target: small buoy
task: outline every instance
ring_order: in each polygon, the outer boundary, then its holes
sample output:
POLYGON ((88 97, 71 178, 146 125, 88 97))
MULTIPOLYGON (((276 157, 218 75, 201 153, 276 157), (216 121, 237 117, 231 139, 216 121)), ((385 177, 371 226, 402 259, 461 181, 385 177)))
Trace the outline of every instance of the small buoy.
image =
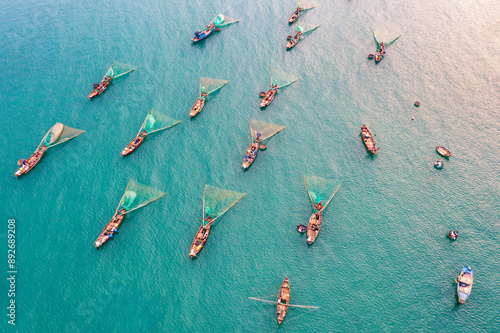
POLYGON ((264 92, 260 92, 259 95, 261 97, 265 97, 266 93, 264 92))
POLYGON ((412 116, 412 120, 415 120, 414 116, 413 118, 412 116))
POLYGON ((373 59, 374 57, 374 55, 373 54, 369 54, 368 57, 368 59, 373 59))
POLYGON ((218 32, 219 30, 220 32, 220 28, 218 27, 217 26, 214 30, 218 32))
POLYGON ((259 148, 261 149, 259 150, 266 150, 267 146, 265 144, 261 144, 259 148))
POLYGON ((415 101, 414 103, 415 107, 419 107, 420 106, 420 102, 419 101, 415 101))

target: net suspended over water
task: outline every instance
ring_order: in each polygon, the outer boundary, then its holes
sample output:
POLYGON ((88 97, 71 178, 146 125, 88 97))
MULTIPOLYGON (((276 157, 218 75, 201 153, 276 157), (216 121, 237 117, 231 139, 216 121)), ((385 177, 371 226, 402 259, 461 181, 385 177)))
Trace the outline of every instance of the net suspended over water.
POLYGON ((240 21, 222 14, 218 14, 216 18, 213 21, 214 25, 219 28, 222 27, 235 23, 239 22, 240 21))
POLYGON ((320 25, 316 25, 307 23, 299 23, 296 28, 297 32, 302 32, 302 35, 305 35, 310 33, 317 29, 320 25))
POLYGON ((54 146, 67 141, 81 134, 86 131, 73 128, 66 126, 61 123, 56 123, 47 133, 41 141, 40 146, 45 145, 48 149, 54 146))
POLYGON ((200 89, 199 87, 200 94, 207 93, 205 94, 210 94, 216 91, 221 88, 229 82, 230 81, 210 78, 206 78, 202 77, 200 79, 200 89))
POLYGON ((172 118, 162 114, 155 110, 151 109, 144 121, 139 132, 143 132, 145 129, 148 134, 163 130, 181 123, 181 121, 172 118))
POLYGON ((273 136, 279 132, 286 128, 286 126, 277 125, 277 124, 268 123, 260 121, 253 119, 251 119, 250 124, 250 126, 252 138, 255 138, 259 133, 260 135, 260 140, 263 141, 273 136))
POLYGON ((271 77, 271 84, 272 86, 277 85, 280 89, 290 85, 294 83, 301 78, 288 73, 276 70, 272 70, 271 77))
POLYGON ((203 218, 205 219, 211 215, 213 221, 219 218, 231 208, 247 194, 228 190, 208 185, 205 185, 204 193, 203 198, 203 218))
POLYGON ((328 205, 335 195, 340 187, 342 183, 342 181, 331 179, 323 178, 315 176, 304 176, 304 180, 306 188, 313 205, 318 205, 321 201, 323 209, 328 205))
POLYGON ((320 5, 308 2, 302 1, 298 1, 297 4, 297 8, 301 7, 303 12, 314 8, 319 6, 320 5))
POLYGON ((116 61, 115 61, 109 69, 105 76, 105 77, 110 76, 114 79, 118 77, 122 76, 136 70, 137 68, 127 64, 116 61))
MULTIPOLYGON (((381 50, 380 49, 380 43, 377 39, 373 30, 372 31, 372 32, 375 42, 377 45, 377 51, 381 50)), ((386 48, 393 44, 397 39, 401 37, 401 35, 397 37, 393 40, 387 43, 385 43, 385 46, 386 48)))
POLYGON ((133 180, 130 180, 123 195, 117 210, 121 210, 124 207, 127 213, 142 207, 158 199, 167 194, 151 187, 141 184, 133 180))

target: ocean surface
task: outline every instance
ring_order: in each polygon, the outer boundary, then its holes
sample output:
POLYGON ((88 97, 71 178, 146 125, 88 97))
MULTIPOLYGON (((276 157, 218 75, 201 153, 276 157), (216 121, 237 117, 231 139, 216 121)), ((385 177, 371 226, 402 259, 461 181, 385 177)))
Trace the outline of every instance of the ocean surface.
POLYGON ((321 6, 302 15, 299 21, 322 25, 290 51, 285 51, 286 38, 294 29, 286 23, 295 6, 295 1, 129 1, 22 1, 0 1, 0 116, 1 161, 0 166, 0 237, 1 332, 481 332, 500 332, 500 225, 499 202, 500 8, 497 0, 417 1, 316 1, 321 6), (195 261, 188 257, 190 245, 201 223, 203 190, 205 183, 248 194, 214 225, 206 246, 195 261), (168 192, 167 196, 127 216, 117 235, 97 252, 93 243, 112 216, 130 178, 168 192), (312 209, 302 178, 303 174, 345 180, 326 212, 321 233, 311 247, 295 225, 308 222, 312 209), (73 140, 49 150, 37 166, 18 180, 14 176, 19 158, 29 158, 44 135, 57 122, 87 131, 73 140), (248 172, 241 169, 242 156, 250 143, 250 118, 289 126, 270 140, 248 172), (131 155, 123 159, 119 153, 133 139, 151 107, 184 122, 168 130, 152 135, 131 155), (7 237, 8 219, 16 220, 16 326, 8 325, 7 237), (276 295, 285 276, 290 279, 292 304, 320 306, 319 310, 290 308, 283 324, 278 327, 275 305, 247 299, 276 295), (288 71, 302 78, 279 93, 271 105, 261 111, 259 92, 268 90, 272 68, 288 71), (198 95, 199 76, 231 80, 222 90, 210 97, 203 111, 191 121, 188 114, 198 95), (104 94, 88 101, 93 83, 100 80, 114 60, 137 66, 139 70, 115 80, 104 94), (219 13, 242 20, 197 44, 190 42, 194 31, 202 28, 219 13), (476 275, 471 295, 465 305, 457 305, 455 280, 463 266, 472 266, 476 275), (377 65, 366 56, 375 51, 372 28, 381 42, 400 36, 377 65), (370 128, 381 151, 370 157, 359 135, 362 123, 370 128), (441 171, 434 168, 437 144, 453 152, 441 171), (450 229, 458 230, 461 236, 454 243, 445 237, 450 229))

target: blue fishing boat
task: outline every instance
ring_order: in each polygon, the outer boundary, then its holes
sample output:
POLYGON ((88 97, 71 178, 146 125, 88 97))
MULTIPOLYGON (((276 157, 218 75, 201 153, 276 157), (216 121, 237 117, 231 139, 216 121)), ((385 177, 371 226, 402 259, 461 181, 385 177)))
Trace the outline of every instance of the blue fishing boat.
POLYGON ((458 302, 462 304, 466 303, 465 302, 468 298, 471 292, 471 288, 473 283, 473 272, 472 268, 468 267, 463 267, 463 268, 457 280, 457 286, 458 302))
POLYGON ((215 30, 215 31, 219 31, 221 27, 222 27, 235 23, 239 22, 240 21, 229 17, 222 14, 218 14, 207 26, 204 30, 199 30, 195 32, 195 36, 192 39, 193 42, 197 42, 202 40, 206 38, 215 30))

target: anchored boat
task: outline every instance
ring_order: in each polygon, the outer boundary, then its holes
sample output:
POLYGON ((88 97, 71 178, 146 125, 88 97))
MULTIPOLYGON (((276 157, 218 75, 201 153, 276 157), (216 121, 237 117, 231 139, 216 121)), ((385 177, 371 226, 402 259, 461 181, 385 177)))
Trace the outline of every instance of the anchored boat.
POLYGON ((314 242, 318 235, 322 225, 322 217, 323 211, 329 204, 339 189, 343 182, 341 181, 314 176, 304 176, 304 183, 313 207, 313 212, 309 220, 309 223, 307 229, 307 242, 310 246, 314 242))
POLYGON ((457 280, 457 288, 458 302, 462 304, 464 304, 470 295, 473 282, 473 271, 471 267, 463 267, 463 268, 457 280))
POLYGON ((197 256, 204 246, 208 238, 211 229, 211 225, 231 208, 247 194, 228 190, 209 185, 205 185, 203 197, 203 223, 196 234, 191 246, 189 255, 192 258, 197 256))
POLYGON ((293 36, 288 36, 288 41, 286 47, 287 50, 289 50, 296 46, 302 37, 306 37, 320 26, 321 25, 314 25, 305 23, 301 23, 301 24, 296 26, 296 35, 292 37, 293 36))
POLYGON ((66 126, 61 123, 56 123, 47 133, 44 137, 31 157, 27 160, 23 159, 18 161, 19 169, 15 172, 15 176, 18 177, 30 171, 40 160, 46 151, 50 148, 67 141, 83 133, 85 131, 66 126))
POLYGON ((262 144, 264 140, 267 140, 287 127, 270 123, 267 123, 253 119, 251 119, 250 123, 250 127, 252 139, 252 142, 249 148, 246 152, 243 160, 242 167, 244 169, 248 169, 252 165, 256 158, 259 151, 260 150, 266 149, 266 146, 262 144))
POLYGON ((105 227, 95 242, 95 247, 98 248, 108 241, 118 230, 126 214, 130 213, 130 212, 143 207, 167 194, 148 186, 139 183, 131 179, 128 183, 124 193, 114 215, 110 221, 105 227))
POLYGON ((115 61, 108 70, 104 76, 100 83, 94 83, 94 90, 89 94, 88 98, 90 99, 94 97, 99 95, 104 92, 111 82, 111 80, 127 74, 137 69, 129 65, 116 61, 115 61))
POLYGON ((368 128, 363 124, 361 128, 361 135, 364 143, 366 147, 370 153, 375 154, 380 149, 376 147, 373 137, 370 132, 368 128))
POLYGON ((142 143, 149 134, 167 129, 181 123, 181 121, 171 118, 158 112, 153 109, 151 109, 148 113, 138 133, 134 139, 127 145, 121 153, 122 156, 126 156, 136 150, 138 146, 142 143))
POLYGON ((311 4, 302 1, 298 1, 297 4, 295 11, 293 12, 288 21, 290 24, 296 22, 302 12, 305 12, 318 6, 319 5, 311 4))

